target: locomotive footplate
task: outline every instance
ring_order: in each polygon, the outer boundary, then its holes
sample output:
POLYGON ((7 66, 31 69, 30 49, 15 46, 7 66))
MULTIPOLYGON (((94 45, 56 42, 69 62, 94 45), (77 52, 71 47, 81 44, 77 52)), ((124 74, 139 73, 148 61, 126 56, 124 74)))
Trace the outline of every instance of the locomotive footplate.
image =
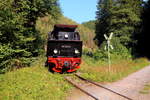
POLYGON ((49 66, 53 71, 57 72, 61 72, 65 70, 67 72, 71 72, 75 71, 79 68, 81 68, 79 66, 81 62, 81 58, 50 58, 49 56, 48 61, 49 66))

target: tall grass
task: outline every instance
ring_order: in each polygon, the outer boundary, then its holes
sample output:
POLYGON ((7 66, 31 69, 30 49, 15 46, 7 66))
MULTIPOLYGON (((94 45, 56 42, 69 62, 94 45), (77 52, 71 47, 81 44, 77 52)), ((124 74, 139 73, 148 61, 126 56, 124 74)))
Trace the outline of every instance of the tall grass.
POLYGON ((142 94, 149 94, 150 92, 150 83, 147 83, 144 87, 140 92, 142 94))
POLYGON ((133 60, 130 58, 125 58, 127 59, 123 58, 121 60, 121 56, 116 58, 115 55, 112 55, 113 58, 111 63, 112 63, 110 67, 110 71, 109 69, 107 59, 103 60, 96 60, 92 57, 91 57, 84 55, 83 58, 83 63, 82 63, 80 71, 83 73, 82 76, 87 78, 88 79, 99 82, 111 82, 121 79, 134 72, 137 71, 142 68, 150 64, 150 63, 146 58, 142 58, 133 60))
MULTIPOLYGON (((15 71, 9 72, 5 74, 0 74, 0 100, 65 100, 69 92, 68 92, 72 87, 69 83, 64 80, 64 76, 73 75, 71 74, 66 74, 50 73, 47 68, 44 67, 45 58, 40 56, 38 60, 32 64, 32 67, 30 67, 19 69, 15 71)), ((112 59, 111 71, 108 71, 108 68, 107 59, 103 59, 103 60, 92 57, 85 55, 82 56, 83 61, 80 69, 79 70, 85 78, 99 82, 112 82, 120 79, 144 67, 149 64, 150 64, 147 59, 143 58, 132 60, 131 58, 127 59, 122 59, 117 56, 116 58, 117 59, 112 59)), ((113 57, 115 58, 115 56, 111 56, 113 57)))
POLYGON ((42 58, 33 64, 32 67, 25 68, 19 69, 15 71, 9 72, 5 74, 1 74, 0 77, 0 100, 64 100, 67 95, 67 91, 71 88, 71 85, 64 80, 63 76, 65 76, 65 73, 64 75, 60 74, 53 74, 48 71, 48 69, 43 66, 45 60, 42 56, 42 58))

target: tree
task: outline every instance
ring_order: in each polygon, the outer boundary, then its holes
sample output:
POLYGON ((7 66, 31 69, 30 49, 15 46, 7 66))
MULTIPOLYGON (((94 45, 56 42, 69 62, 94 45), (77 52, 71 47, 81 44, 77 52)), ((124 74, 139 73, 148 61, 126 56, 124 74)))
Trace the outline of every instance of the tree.
POLYGON ((97 7, 98 11, 96 12, 97 16, 96 25, 96 33, 95 40, 99 41, 98 42, 97 45, 99 46, 103 43, 104 39, 103 35, 108 33, 109 31, 109 27, 111 12, 110 11, 112 7, 112 0, 99 0, 97 7))
POLYGON ((29 64, 32 58, 39 55, 42 48, 42 44, 41 44, 43 40, 41 38, 38 31, 37 31, 35 27, 37 18, 39 17, 43 17, 49 14, 55 18, 59 18, 57 17, 61 14, 59 6, 57 2, 57 0, 2 0, 4 1, 1 0, 0 5, 0 38, 1 36, 0 41, 0 70, 4 70, 2 71, 9 69, 8 66, 8 64, 12 64, 12 68, 14 64, 14 66, 21 66, 19 67, 25 66, 29 64), (3 52, 6 51, 6 53, 3 52))
POLYGON ((108 34, 111 32, 113 32, 115 35, 115 39, 116 39, 124 46, 129 49, 136 43, 136 40, 134 39, 133 38, 136 33, 137 35, 140 25, 141 21, 140 17, 141 13, 141 5, 142 1, 140 0, 100 0, 100 2, 98 4, 97 18, 96 33, 96 38, 99 42, 99 46, 102 42, 103 44, 104 39, 103 34, 108 34))
POLYGON ((137 49, 136 47, 138 54, 138 56, 145 56, 149 58, 150 58, 150 53, 149 52, 150 50, 148 44, 149 46, 150 41, 149 36, 150 38, 150 32, 149 28, 150 24, 150 0, 146 1, 148 2, 144 2, 144 3, 143 7, 144 5, 142 16, 142 32, 140 34, 139 33, 137 38, 138 40, 137 49))
POLYGON ((95 30, 95 20, 90 20, 92 21, 84 22, 81 24, 88 28, 92 30, 95 30))

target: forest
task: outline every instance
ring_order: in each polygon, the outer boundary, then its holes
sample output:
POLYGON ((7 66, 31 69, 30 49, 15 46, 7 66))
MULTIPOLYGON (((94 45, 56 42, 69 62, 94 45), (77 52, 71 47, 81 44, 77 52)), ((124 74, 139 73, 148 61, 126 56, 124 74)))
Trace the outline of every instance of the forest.
POLYGON ((150 16, 149 15, 150 1, 145 2, 141 0, 117 0, 100 0, 98 3, 98 7, 96 25, 96 35, 95 40, 98 40, 97 45, 100 46, 103 44, 104 39, 103 35, 106 34, 110 34, 112 31, 115 35, 115 37, 113 41, 118 43, 116 43, 116 49, 117 47, 117 46, 121 46, 128 50, 130 54, 134 57, 138 57, 145 56, 149 57, 150 56, 148 51, 149 51, 148 47, 149 39, 149 32, 148 28, 149 24, 149 20, 150 16))
MULTIPOLYGON (((66 19, 63 14, 59 5, 59 0, 1 0, 0 5, 0 46, 0 73, 4 73, 14 69, 23 67, 28 66, 39 56, 44 54, 44 48, 47 38, 47 32, 51 30, 53 25, 57 23, 63 23, 70 24, 68 23, 78 24, 70 20, 65 21, 66 19), (47 27, 39 27, 43 25, 42 20, 48 23, 47 27)), ((85 47, 90 48, 99 48, 99 51, 105 47, 103 45, 106 43, 103 35, 105 34, 109 35, 112 31, 114 33, 114 37, 112 41, 115 48, 114 52, 122 54, 126 52, 134 58, 139 57, 150 57, 149 49, 148 45, 150 41, 149 39, 150 9, 150 0, 146 1, 138 0, 99 0, 97 4, 96 21, 86 22, 79 26, 82 40, 83 40, 85 47), (86 38, 90 36, 89 40, 86 38), (84 27, 86 27, 86 32, 84 27)))
MULTIPOLYGON (((64 78, 66 76, 73 76, 75 73, 64 73, 62 74, 49 72, 48 67, 45 67, 46 56, 46 52, 45 50, 47 43, 48 32, 52 31, 55 24, 69 24, 78 25, 78 30, 80 35, 83 42, 82 64, 77 72, 82 73, 81 76, 92 81, 96 82, 105 83, 109 83, 117 81, 122 79, 133 73, 138 71, 150 64, 149 60, 150 56, 150 50, 149 46, 150 40, 150 32, 149 28, 150 24, 150 0, 97 0, 97 12, 95 10, 96 20, 91 20, 80 24, 64 16, 62 9, 60 5, 59 0, 0 0, 0 100, 66 100, 73 86, 68 83, 64 78), (105 33, 108 37, 113 31, 113 36, 110 42, 114 48, 110 50, 111 62, 110 71, 108 64, 108 53, 105 49, 107 42, 104 37, 105 33)), ((150 87, 149 83, 146 83, 146 87, 146 91, 150 91, 150 87)), ((137 84, 139 79, 135 78, 137 84)), ((144 77, 143 73, 141 76, 144 77)), ((146 76, 147 80, 149 78, 146 76)))

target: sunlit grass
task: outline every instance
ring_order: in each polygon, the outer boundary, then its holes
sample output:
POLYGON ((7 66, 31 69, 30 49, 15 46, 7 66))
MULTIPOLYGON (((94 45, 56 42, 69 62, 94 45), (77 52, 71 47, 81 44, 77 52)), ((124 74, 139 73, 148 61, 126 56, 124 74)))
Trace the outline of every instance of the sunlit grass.
MULTIPOLYGON (((0 77, 0 100, 65 100, 65 99, 69 93, 68 91, 72 88, 71 84, 65 81, 64 76, 73 75, 71 74, 66 74, 50 73, 47 68, 44 67, 45 58, 43 57, 39 58, 39 60, 32 64, 32 67, 30 67, 19 69, 15 71, 9 72, 5 74, 1 74, 0 77)), ((149 64, 148 60, 144 58, 139 59, 135 60, 127 59, 122 59, 112 60, 111 70, 109 72, 108 69, 108 65, 106 61, 98 60, 96 60, 90 57, 84 56, 82 57, 83 61, 80 69, 79 70, 85 78, 99 82, 112 82, 120 79, 138 70, 139 70, 149 64)))
POLYGON ((42 61, 36 62, 33 67, 24 68, 11 72, 9 72, 3 75, 0 75, 0 100, 64 100, 67 95, 66 95, 68 90, 71 88, 71 85, 64 80, 63 76, 65 76, 66 75, 58 74, 53 74, 49 72, 48 71, 43 65, 44 61, 42 57, 42 61))
POLYGON ((150 83, 148 84, 146 84, 142 90, 141 89, 140 93, 145 94, 146 94, 150 93, 150 83))
POLYGON ((145 58, 141 58, 134 60, 130 59, 132 58, 127 59, 113 60, 112 59, 112 63, 109 69, 107 61, 94 61, 93 58, 89 58, 86 56, 82 58, 84 59, 84 60, 81 66, 80 72, 82 72, 82 76, 83 76, 91 80, 97 81, 100 82, 112 82, 120 79, 127 76, 132 73, 137 71, 146 66, 150 64, 148 60, 145 58))

